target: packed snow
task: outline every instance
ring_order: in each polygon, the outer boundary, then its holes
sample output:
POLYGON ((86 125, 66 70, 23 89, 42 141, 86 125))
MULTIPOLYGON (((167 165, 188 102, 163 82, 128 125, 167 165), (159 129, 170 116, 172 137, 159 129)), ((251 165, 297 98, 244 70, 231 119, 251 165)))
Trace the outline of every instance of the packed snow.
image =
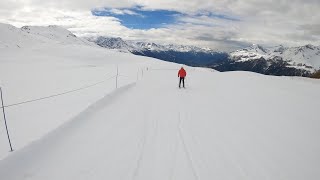
MULTIPOLYGON (((15 180, 30 179, 37 180, 78 179, 134 179, 138 180, 165 179, 185 180, 190 179, 229 179, 316 180, 320 179, 320 124, 318 110, 320 103, 320 81, 306 78, 268 76, 246 72, 229 72, 223 73, 209 69, 184 66, 187 72, 186 88, 179 89, 177 73, 181 65, 100 48, 88 43, 77 43, 82 40, 68 41, 47 38, 35 33, 27 33, 26 40, 16 42, 7 40, 0 49, 0 84, 4 92, 5 105, 13 104, 65 92, 76 91, 46 99, 5 108, 9 128, 14 151, 10 152, 3 122, 0 128, 0 180, 15 180), (21 48, 13 47, 17 43, 25 45, 21 48), (116 73, 118 81, 116 89, 116 73)), ((55 27, 59 36, 65 31, 55 27)), ((14 33, 21 33, 21 30, 13 29, 14 33)))

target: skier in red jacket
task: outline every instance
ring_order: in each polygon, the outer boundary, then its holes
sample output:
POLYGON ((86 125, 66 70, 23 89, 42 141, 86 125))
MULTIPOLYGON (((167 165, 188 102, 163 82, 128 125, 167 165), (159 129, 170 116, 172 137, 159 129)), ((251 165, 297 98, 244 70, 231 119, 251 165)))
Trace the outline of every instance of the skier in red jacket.
POLYGON ((185 85, 184 80, 186 76, 186 72, 184 68, 182 66, 178 73, 178 77, 180 77, 179 86, 180 89, 181 87, 181 81, 183 84, 183 88, 185 88, 185 85))

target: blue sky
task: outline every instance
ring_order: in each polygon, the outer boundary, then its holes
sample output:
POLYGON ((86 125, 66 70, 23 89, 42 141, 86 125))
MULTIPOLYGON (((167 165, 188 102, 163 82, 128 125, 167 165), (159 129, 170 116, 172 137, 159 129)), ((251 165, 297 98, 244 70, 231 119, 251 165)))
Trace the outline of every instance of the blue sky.
POLYGON ((92 14, 96 16, 111 16, 119 19, 122 25, 126 26, 127 28, 134 29, 144 29, 159 28, 164 27, 168 25, 177 23, 177 19, 178 17, 183 15, 183 14, 176 11, 164 10, 143 10, 139 7, 133 7, 135 8, 125 9, 114 9, 94 10, 93 9, 92 14))
MULTIPOLYGON (((95 16, 109 16, 114 17, 120 20, 121 24, 126 27, 132 29, 140 29, 145 30, 153 28, 161 28, 166 26, 175 24, 179 23, 179 18, 183 17, 187 17, 191 15, 181 13, 177 11, 167 10, 145 10, 140 6, 127 9, 114 9, 108 8, 96 10, 92 10, 92 14, 95 16)), ((221 19, 228 21, 240 21, 239 19, 225 15, 219 14, 215 14, 211 12, 204 12, 193 15, 193 17, 197 17, 206 16, 210 18, 214 18, 221 19)))

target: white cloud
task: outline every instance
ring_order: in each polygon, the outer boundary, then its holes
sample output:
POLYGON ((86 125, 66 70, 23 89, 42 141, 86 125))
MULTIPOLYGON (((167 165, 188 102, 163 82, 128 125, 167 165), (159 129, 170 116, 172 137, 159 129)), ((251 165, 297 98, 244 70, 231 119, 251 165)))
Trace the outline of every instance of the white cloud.
POLYGON ((244 1, 238 0, 155 0, 128 0, 124 1, 114 0, 29 0, 0 0, 0 22, 9 23, 19 27, 25 25, 47 25, 54 24, 66 27, 70 30, 78 35, 98 34, 110 36, 118 36, 127 39, 132 39, 145 40, 168 43, 178 43, 205 46, 226 50, 238 48, 251 43, 271 45, 281 44, 294 46, 295 45, 303 45, 309 43, 320 45, 320 4, 320 0, 267 0, 263 1, 249 0, 244 1), (113 14, 121 14, 140 15, 128 8, 138 5, 145 9, 150 10, 161 9, 178 11, 186 15, 178 17, 178 24, 170 25, 164 28, 145 30, 133 30, 122 26, 120 20, 112 17, 98 17, 91 14, 91 9, 102 8, 100 9, 109 8, 113 14), (210 16, 210 13, 223 15, 240 19, 240 21, 232 21, 214 16, 210 16), (202 16, 198 15, 201 12, 202 16))
POLYGON ((142 16, 142 15, 130 10, 126 9, 121 9, 111 8, 113 9, 109 10, 110 13, 118 15, 125 15, 125 14, 138 16, 142 16))

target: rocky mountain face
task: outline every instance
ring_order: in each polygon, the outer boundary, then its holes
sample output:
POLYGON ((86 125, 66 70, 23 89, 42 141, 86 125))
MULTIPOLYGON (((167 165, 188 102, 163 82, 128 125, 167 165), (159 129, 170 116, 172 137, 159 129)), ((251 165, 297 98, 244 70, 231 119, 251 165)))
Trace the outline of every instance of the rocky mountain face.
POLYGON ((98 45, 105 48, 112 49, 117 49, 126 52, 130 52, 130 51, 132 48, 129 44, 120 38, 109 38, 103 37, 99 36, 101 37, 93 37, 87 38, 89 41, 94 42, 98 45))
POLYGON ((269 48, 265 48, 261 46, 257 45, 253 45, 253 46, 236 51, 231 53, 228 60, 217 64, 212 64, 210 67, 214 68, 221 71, 231 71, 238 70, 251 71, 269 75, 300 76, 309 76, 313 73, 320 68, 320 48, 312 45, 306 45, 306 46, 287 48, 289 47, 280 46, 269 48))

